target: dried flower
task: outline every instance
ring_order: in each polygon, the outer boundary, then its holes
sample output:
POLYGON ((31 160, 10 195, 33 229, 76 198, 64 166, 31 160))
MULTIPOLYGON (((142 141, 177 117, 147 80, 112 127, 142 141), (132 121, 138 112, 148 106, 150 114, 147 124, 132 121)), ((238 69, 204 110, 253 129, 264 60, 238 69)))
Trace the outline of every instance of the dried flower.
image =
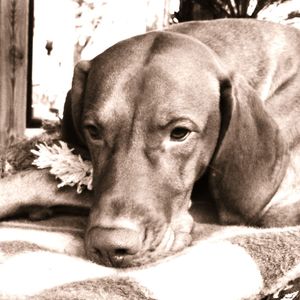
POLYGON ((84 161, 80 155, 75 155, 73 152, 74 149, 70 149, 66 143, 62 141, 59 141, 59 144, 55 144, 49 147, 46 143, 36 145, 38 150, 31 150, 32 153, 38 157, 31 163, 36 166, 40 169, 49 168, 51 174, 61 181, 58 185, 58 189, 64 186, 77 186, 77 193, 81 193, 85 188, 92 191, 92 184, 93 170, 91 162, 86 160, 84 161))

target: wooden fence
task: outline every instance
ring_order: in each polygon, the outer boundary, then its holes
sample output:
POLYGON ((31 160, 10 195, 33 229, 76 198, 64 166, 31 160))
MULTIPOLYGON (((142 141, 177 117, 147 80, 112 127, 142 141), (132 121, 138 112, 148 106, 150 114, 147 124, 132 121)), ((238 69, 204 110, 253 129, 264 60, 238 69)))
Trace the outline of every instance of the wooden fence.
POLYGON ((24 135, 26 124, 26 111, 27 89, 28 55, 28 35, 29 13, 29 0, 0 0, 0 146, 4 146, 13 141, 17 137, 24 135))

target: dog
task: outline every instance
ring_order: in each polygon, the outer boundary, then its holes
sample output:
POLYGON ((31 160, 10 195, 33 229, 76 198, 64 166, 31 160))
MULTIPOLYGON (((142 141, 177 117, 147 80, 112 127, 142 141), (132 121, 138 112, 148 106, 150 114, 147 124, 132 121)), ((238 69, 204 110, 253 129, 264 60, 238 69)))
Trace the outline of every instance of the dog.
POLYGON ((119 42, 90 61, 79 62, 75 67, 72 86, 66 98, 62 127, 64 139, 89 157, 93 165, 93 192, 74 196, 74 192, 70 189, 59 192, 53 178, 38 170, 14 176, 14 182, 9 178, 1 179, 0 198, 6 210, 2 215, 10 215, 20 204, 20 193, 23 197, 22 205, 59 203, 64 205, 80 203, 84 206, 91 206, 85 237, 86 252, 91 260, 108 266, 119 267, 132 267, 148 263, 181 250, 191 244, 195 222, 210 222, 268 227, 300 224, 300 202, 297 195, 300 189, 300 123, 298 119, 300 107, 300 34, 297 29, 267 22, 241 19, 225 19, 210 21, 197 21, 174 25, 163 31, 154 31, 119 42), (14 191, 18 183, 18 194, 14 191))
POLYGON ((297 29, 269 22, 241 19, 225 19, 209 21, 196 21, 173 25, 164 31, 154 31, 119 42, 90 61, 80 61, 75 68, 72 86, 65 104, 63 123, 63 132, 66 142, 88 150, 94 168, 93 183, 94 189, 93 202, 86 233, 86 252, 91 259, 108 266, 127 267, 144 263, 160 255, 181 250, 190 244, 193 221, 189 209, 191 205, 191 194, 198 201, 205 200, 216 208, 218 222, 225 224, 237 224, 267 226, 284 226, 297 224, 300 220, 300 209, 280 207, 286 196, 285 192, 297 182, 297 176, 287 176, 289 169, 295 167, 295 158, 291 157, 298 145, 300 129, 299 115, 300 103, 300 33, 297 29))

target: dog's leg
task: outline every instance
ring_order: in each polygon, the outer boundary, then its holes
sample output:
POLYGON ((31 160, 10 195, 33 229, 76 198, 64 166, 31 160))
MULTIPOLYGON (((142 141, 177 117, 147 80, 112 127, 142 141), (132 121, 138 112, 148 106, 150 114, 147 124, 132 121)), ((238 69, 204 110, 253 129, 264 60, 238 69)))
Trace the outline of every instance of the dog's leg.
POLYGON ((0 180, 0 218, 6 218, 24 212, 28 212, 30 215, 30 209, 33 208, 33 219, 36 212, 36 207, 47 208, 55 206, 72 206, 85 208, 89 208, 91 204, 91 196, 90 192, 84 192, 81 194, 77 194, 75 188, 68 187, 61 189, 57 189, 57 181, 48 172, 48 170, 25 170, 4 178, 0 180))

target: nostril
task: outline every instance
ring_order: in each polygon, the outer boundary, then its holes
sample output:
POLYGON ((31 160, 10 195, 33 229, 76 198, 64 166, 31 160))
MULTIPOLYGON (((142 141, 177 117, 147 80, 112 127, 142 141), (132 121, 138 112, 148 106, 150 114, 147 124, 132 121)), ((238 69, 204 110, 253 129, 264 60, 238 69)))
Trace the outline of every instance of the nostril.
POLYGON ((120 249, 116 249, 114 252, 114 255, 121 256, 127 255, 128 254, 128 250, 124 248, 118 248, 120 249))

